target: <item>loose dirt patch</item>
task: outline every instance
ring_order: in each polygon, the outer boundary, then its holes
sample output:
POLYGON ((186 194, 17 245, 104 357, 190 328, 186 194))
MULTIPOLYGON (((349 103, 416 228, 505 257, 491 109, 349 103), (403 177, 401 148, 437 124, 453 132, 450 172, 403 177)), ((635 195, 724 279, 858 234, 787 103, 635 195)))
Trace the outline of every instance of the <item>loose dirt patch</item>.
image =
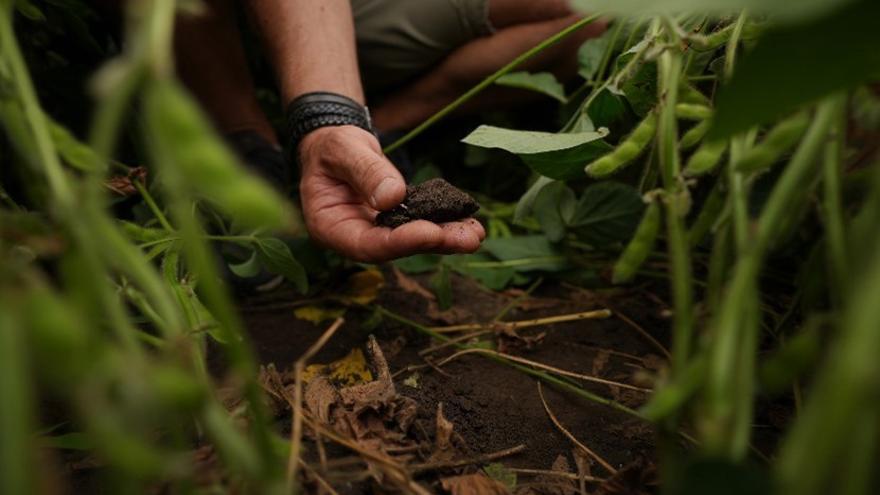
POLYGON ((380 213, 375 220, 377 225, 394 228, 414 220, 422 219, 437 223, 449 222, 468 218, 479 210, 480 206, 471 196, 440 178, 435 178, 414 186, 408 186, 404 202, 391 210, 380 213))

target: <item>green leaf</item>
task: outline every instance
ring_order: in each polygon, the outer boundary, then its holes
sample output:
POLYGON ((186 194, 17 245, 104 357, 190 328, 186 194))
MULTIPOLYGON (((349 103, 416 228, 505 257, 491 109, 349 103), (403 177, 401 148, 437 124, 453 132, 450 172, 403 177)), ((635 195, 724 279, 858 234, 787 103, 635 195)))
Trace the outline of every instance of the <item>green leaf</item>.
POLYGON ((253 252, 249 258, 243 262, 239 263, 228 263, 227 265, 232 273, 241 278, 250 278, 259 274, 262 266, 256 252, 253 252))
POLYGON ((655 62, 641 64, 635 74, 624 82, 621 89, 627 100, 635 113, 641 117, 645 116, 657 103, 657 67, 655 62))
POLYGON ((850 4, 828 16, 805 24, 780 28, 771 31, 759 39, 757 46, 740 61, 729 84, 720 90, 717 100, 717 114, 708 138, 715 139, 726 137, 760 123, 764 123, 833 92, 850 88, 880 74, 880 31, 877 27, 877 20, 880 16, 880 3, 875 0, 862 0, 850 4))
POLYGON ((308 282, 305 270, 302 266, 293 256, 289 248, 283 241, 273 238, 260 238, 256 241, 257 255, 265 268, 274 273, 282 275, 287 279, 295 284, 298 290, 302 293, 308 292, 308 282))
POLYGON ((591 103, 586 112, 594 126, 600 126, 609 127, 623 117, 626 113, 626 109, 625 104, 621 96, 612 92, 607 89, 603 89, 591 103))
POLYGON ((534 203, 537 196, 544 187, 554 182, 553 179, 543 176, 539 176, 537 180, 533 183, 516 204, 513 220, 514 223, 522 222, 532 212, 534 203))
POLYGON ((850 0, 800 0, 795 4, 786 1, 748 0, 572 0, 571 4, 573 8, 586 12, 603 12, 611 15, 636 16, 647 18, 656 14, 679 14, 685 11, 689 14, 728 14, 745 9, 757 14, 771 14, 787 21, 800 20, 821 15, 836 7, 846 4, 850 0))
POLYGON ((530 271, 537 270, 554 271, 566 269, 568 265, 566 258, 562 254, 545 236, 539 235, 488 239, 483 242, 483 249, 502 262, 501 266, 506 266, 518 271, 530 271))
POLYGON ((534 206, 535 216, 549 240, 555 242, 562 240, 566 232, 566 228, 574 213, 577 203, 575 193, 563 182, 555 181, 540 191, 536 198, 534 206))
POLYGON ((50 448, 62 450, 91 450, 94 448, 92 440, 88 434, 81 432, 73 432, 65 434, 41 437, 40 442, 50 448))
POLYGON ((403 272, 416 274, 428 272, 434 270, 441 261, 441 256, 433 254, 418 254, 393 261, 393 264, 403 272))
POLYGON ((607 135, 607 131, 572 133, 551 133, 532 131, 522 131, 482 125, 461 141, 467 144, 487 148, 498 148, 516 154, 535 171, 547 177, 563 180, 582 176, 583 165, 606 152, 612 148, 601 139, 607 135))
POLYGON ((642 216, 645 206, 638 192, 630 186, 615 182, 607 181, 594 184, 585 189, 578 203, 570 224, 575 230, 579 237, 593 245, 600 246, 629 239, 632 235, 642 216))
POLYGON ((449 309, 452 305, 452 290, 449 273, 449 269, 447 265, 441 264, 436 274, 430 280, 431 286, 437 298, 438 305, 441 310, 449 309))
POLYGON ((476 254, 448 256, 444 259, 444 263, 458 273, 475 279, 491 290, 502 290, 507 287, 517 273, 512 267, 505 266, 501 264, 486 253, 474 253, 476 254))
POLYGON ((611 31, 607 31, 603 35, 597 38, 592 38, 583 43, 578 51, 578 57, 579 67, 578 74, 586 80, 591 80, 598 70, 606 50, 607 50, 610 40, 610 35, 611 31))
POLYGON ((83 143, 78 139, 63 126, 46 115, 46 119, 48 123, 51 137, 59 152, 66 163, 79 170, 88 172, 99 170, 102 166, 101 161, 92 148, 83 143))
POLYGON ((45 22, 47 19, 44 13, 29 0, 15 0, 15 7, 17 12, 31 21, 40 22, 45 22))
POLYGON ((564 103, 566 99, 563 85, 558 81, 552 73, 546 72, 530 73, 525 71, 506 74, 496 81, 496 84, 528 90, 543 94, 564 103))
POLYGON ((484 467, 483 470, 487 476, 501 483, 512 493, 515 491, 517 483, 517 474, 500 463, 493 463, 484 467))

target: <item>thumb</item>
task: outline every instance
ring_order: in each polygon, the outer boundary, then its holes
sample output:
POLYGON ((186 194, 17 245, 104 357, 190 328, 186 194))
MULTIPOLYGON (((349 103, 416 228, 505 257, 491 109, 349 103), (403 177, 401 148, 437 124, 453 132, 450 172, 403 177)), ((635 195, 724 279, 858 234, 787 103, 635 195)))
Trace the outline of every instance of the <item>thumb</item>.
POLYGON ((376 210, 386 210, 398 205, 403 201, 406 193, 406 184, 402 176, 395 166, 383 155, 369 147, 356 144, 352 146, 351 153, 344 162, 339 164, 337 169, 349 185, 365 199, 376 210))

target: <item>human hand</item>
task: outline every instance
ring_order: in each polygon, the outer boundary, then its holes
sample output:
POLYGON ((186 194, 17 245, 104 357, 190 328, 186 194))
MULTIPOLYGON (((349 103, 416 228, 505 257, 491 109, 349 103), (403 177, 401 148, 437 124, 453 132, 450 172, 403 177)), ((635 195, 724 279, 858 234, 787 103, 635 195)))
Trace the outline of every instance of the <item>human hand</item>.
POLYGON ((390 209, 403 201, 406 193, 405 181, 393 164, 384 157, 375 136, 355 126, 322 127, 306 135, 300 143, 299 150, 302 167, 300 190, 304 216, 307 228, 316 241, 356 261, 379 262, 420 253, 468 253, 476 251, 486 234, 482 225, 473 219, 439 225, 423 220, 414 221, 393 229, 376 226, 373 221, 378 211, 390 209))

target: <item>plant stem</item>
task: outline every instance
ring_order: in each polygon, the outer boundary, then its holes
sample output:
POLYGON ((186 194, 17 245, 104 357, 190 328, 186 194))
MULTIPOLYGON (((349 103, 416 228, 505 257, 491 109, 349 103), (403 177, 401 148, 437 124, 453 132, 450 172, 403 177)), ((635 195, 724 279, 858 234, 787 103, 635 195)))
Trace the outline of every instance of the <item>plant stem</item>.
POLYGON ((133 180, 132 183, 141 195, 148 207, 165 230, 169 232, 173 232, 175 231, 164 214, 158 206, 146 187, 137 180, 133 180))
POLYGON ((823 165, 823 185, 824 193, 823 197, 824 215, 830 274, 834 286, 831 292, 832 298, 839 306, 845 295, 849 271, 847 260, 847 251, 840 183, 842 168, 842 157, 844 149, 845 129, 846 123, 842 105, 840 105, 831 130, 831 136, 825 147, 823 165))
MULTIPOLYGON (((674 318, 672 349, 672 362, 673 372, 682 370, 688 359, 691 346, 693 318, 693 302, 692 271, 689 245, 684 220, 687 210, 685 198, 689 193, 680 176, 680 158, 678 148, 678 133, 675 112, 682 62, 681 53, 675 48, 669 47, 660 55, 658 75, 660 79, 658 85, 661 109, 658 124, 658 156, 665 192, 664 202, 666 217, 667 237, 671 266, 671 276, 674 318)), ((671 30, 667 29, 668 35, 673 37, 672 47, 677 44, 677 39, 671 30)))
POLYGON ((598 19, 602 15, 598 13, 584 18, 543 41, 520 55, 473 87, 458 98, 430 117, 421 124, 393 143, 382 151, 387 154, 392 152, 413 139, 430 127, 460 107, 475 96, 487 88, 500 78, 543 51, 555 45, 574 33, 598 19))

